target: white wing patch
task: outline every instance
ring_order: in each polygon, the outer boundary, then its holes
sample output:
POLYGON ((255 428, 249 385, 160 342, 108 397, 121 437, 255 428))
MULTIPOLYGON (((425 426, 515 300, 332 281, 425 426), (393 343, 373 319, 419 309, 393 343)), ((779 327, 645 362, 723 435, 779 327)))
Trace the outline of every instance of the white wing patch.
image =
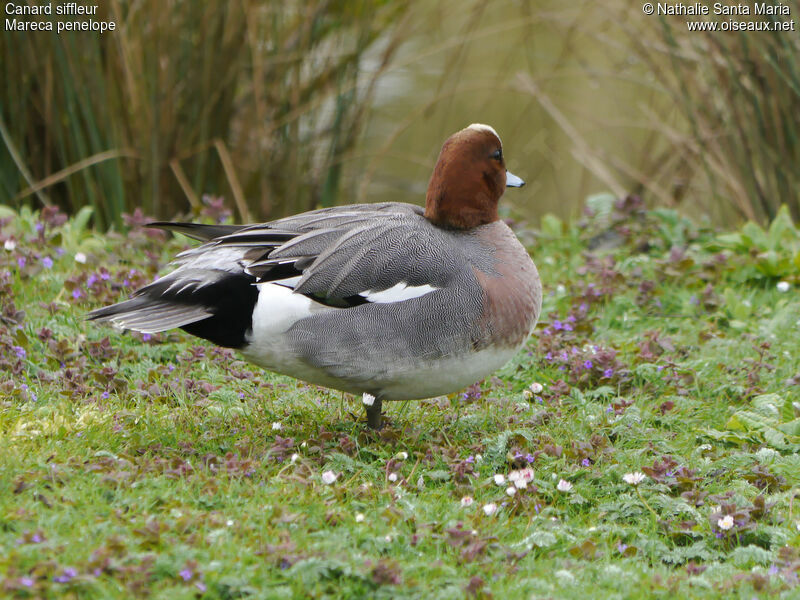
MULTIPOLYGON (((369 290, 358 294, 370 303, 390 303, 403 301, 423 296, 439 289, 426 284, 421 286, 410 286, 405 282, 400 282, 389 288, 381 291, 369 290)), ((282 287, 293 291, 300 280, 303 276, 297 276, 269 282, 270 284, 282 287)))
POLYGON ((406 282, 399 282, 392 287, 385 290, 379 291, 369 290, 360 294, 368 301, 374 303, 389 303, 402 301, 423 296, 439 289, 426 284, 421 286, 408 286, 406 282))

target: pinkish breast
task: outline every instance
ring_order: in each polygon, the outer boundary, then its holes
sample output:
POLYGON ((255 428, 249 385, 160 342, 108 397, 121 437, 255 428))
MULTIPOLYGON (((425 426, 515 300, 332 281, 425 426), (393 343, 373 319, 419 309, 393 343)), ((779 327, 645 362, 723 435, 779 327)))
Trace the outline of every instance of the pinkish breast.
POLYGON ((508 226, 499 221, 481 228, 479 235, 481 241, 495 247, 493 272, 488 273, 476 268, 475 274, 484 292, 481 326, 484 331, 482 347, 490 346, 503 347, 518 347, 524 343, 538 320, 542 299, 542 290, 539 275, 534 262, 508 226))

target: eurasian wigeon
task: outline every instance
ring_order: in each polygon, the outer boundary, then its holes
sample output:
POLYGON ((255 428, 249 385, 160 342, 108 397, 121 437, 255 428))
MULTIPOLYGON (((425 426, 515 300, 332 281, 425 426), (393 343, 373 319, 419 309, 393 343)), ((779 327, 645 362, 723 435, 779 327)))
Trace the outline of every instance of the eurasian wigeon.
POLYGON ((523 346, 539 317, 542 295, 539 274, 530 256, 498 214, 498 202, 506 187, 521 187, 525 182, 506 170, 500 138, 492 127, 475 123, 446 139, 428 185, 425 208, 403 203, 364 204, 327 208, 257 225, 205 225, 186 223, 152 223, 156 227, 177 231, 206 243, 177 255, 174 271, 135 292, 129 300, 91 312, 89 317, 148 334, 178 328, 222 346, 238 349, 248 360, 267 369, 319 385, 363 395, 370 427, 380 428, 382 400, 420 399, 456 392, 498 370, 523 346))

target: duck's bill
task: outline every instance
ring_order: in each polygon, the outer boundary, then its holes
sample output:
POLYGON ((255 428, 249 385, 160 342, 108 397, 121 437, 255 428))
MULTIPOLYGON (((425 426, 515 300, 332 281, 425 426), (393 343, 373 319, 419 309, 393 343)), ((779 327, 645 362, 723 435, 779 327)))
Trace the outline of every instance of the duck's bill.
POLYGON ((510 172, 511 171, 506 171, 506 183, 507 187, 521 187, 525 185, 524 180, 510 172))

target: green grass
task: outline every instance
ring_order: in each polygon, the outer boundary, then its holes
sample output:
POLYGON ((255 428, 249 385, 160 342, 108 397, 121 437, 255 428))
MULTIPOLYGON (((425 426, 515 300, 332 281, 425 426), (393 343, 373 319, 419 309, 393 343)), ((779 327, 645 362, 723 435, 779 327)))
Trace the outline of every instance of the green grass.
POLYGON ((135 222, 128 236, 94 234, 79 217, 63 224, 60 215, 1 212, 0 253, 0 367, 6 375, 0 386, 0 589, 9 597, 73 598, 492 597, 499 598, 798 597, 800 532, 800 400, 796 342, 800 334, 800 234, 790 223, 756 235, 751 227, 723 236, 667 212, 642 212, 632 198, 623 204, 594 199, 594 216, 573 226, 545 216, 541 231, 520 230, 539 267, 546 290, 542 318, 525 351, 490 380, 452 397, 388 405, 388 426, 378 434, 366 430, 359 400, 250 367, 235 356, 177 332, 145 338, 86 323, 83 316, 92 308, 123 297, 156 274, 187 241, 150 237, 135 222), (530 465, 534 480, 510 498, 493 477, 530 465), (639 471, 649 475, 638 487, 627 484, 622 476, 639 471), (717 524, 729 514, 735 518, 727 531, 717 524), (325 470, 338 476, 333 484, 322 483, 325 470), (500 508, 489 516, 483 508, 492 502, 500 508), (560 492, 561 479, 573 487, 560 492))

